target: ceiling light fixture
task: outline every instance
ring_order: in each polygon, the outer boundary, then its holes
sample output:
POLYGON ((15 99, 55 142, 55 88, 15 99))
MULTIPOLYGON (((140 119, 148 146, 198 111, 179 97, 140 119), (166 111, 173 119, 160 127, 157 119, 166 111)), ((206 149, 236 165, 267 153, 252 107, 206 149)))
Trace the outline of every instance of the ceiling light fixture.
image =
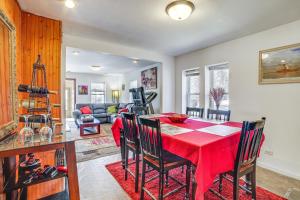
POLYGON ((75 6, 75 2, 72 0, 65 0, 65 6, 68 8, 74 8, 75 6))
POLYGON ((138 63, 138 60, 133 60, 133 63, 136 64, 138 63))
POLYGON ((187 19, 192 13, 195 8, 194 4, 191 2, 187 0, 179 0, 172 2, 166 6, 166 12, 172 19, 180 21, 183 20, 187 19))
POLYGON ((93 71, 99 71, 102 67, 101 66, 93 65, 94 66, 90 66, 93 71))
POLYGON ((77 56, 78 55, 80 54, 80 51, 78 51, 74 50, 73 52, 72 50, 72 54, 77 56))

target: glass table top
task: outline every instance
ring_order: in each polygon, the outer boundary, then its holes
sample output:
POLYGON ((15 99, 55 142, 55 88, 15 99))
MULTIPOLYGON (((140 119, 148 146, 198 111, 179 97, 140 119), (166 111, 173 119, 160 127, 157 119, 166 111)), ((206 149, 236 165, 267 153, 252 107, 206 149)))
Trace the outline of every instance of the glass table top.
POLYGON ((65 131, 65 129, 59 127, 55 129, 54 133, 51 135, 43 135, 43 136, 38 133, 34 134, 29 141, 27 138, 26 142, 21 134, 17 133, 11 136, 0 142, 0 152, 5 151, 28 148, 33 147, 62 143, 79 140, 79 138, 74 137, 72 133, 69 131, 65 131))

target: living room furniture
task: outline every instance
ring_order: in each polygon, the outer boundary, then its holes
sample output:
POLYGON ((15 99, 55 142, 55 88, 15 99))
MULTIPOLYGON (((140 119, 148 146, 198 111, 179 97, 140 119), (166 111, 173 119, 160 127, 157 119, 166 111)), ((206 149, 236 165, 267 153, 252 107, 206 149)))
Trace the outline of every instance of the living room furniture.
POLYGON ((231 111, 229 110, 221 110, 207 109, 207 119, 216 120, 230 121, 230 117, 231 111))
POLYGON ((219 175, 219 193, 211 189, 211 191, 222 199, 224 198, 221 194, 222 188, 222 182, 223 178, 233 182, 233 200, 239 200, 239 188, 243 189, 248 193, 252 193, 252 199, 256 199, 256 164, 257 158, 259 154, 261 143, 263 136, 263 131, 265 123, 266 118, 261 118, 263 119, 252 122, 244 121, 242 129, 241 136, 236 157, 233 170, 223 174, 219 175), (246 176, 250 179, 251 185, 246 187, 239 185, 239 179, 244 176, 246 176), (227 177, 227 175, 232 177, 232 180, 227 177), (248 189, 251 188, 251 191, 248 189))
POLYGON ((60 196, 63 194, 65 200, 67 194, 70 200, 79 200, 80 198, 78 181, 75 148, 75 141, 72 136, 68 136, 67 132, 66 132, 60 128, 56 128, 54 135, 46 140, 41 142, 37 134, 33 142, 21 142, 19 133, 17 133, 0 142, 0 161, 1 159, 0 167, 3 171, 4 182, 0 182, 1 191, 5 192, 6 199, 16 199, 16 197, 20 197, 17 199, 27 199, 27 187, 66 177, 67 181, 67 190, 55 195, 60 196), (19 164, 17 163, 24 161, 25 154, 31 153, 44 152, 48 152, 54 150, 61 150, 64 149, 65 154, 64 158, 64 162, 67 167, 67 172, 60 172, 55 175, 56 176, 39 179, 26 184, 24 180, 27 176, 21 173, 20 174, 19 164), (16 158, 18 155, 18 159, 16 158))
POLYGON ((204 110, 203 108, 187 107, 186 110, 186 115, 193 117, 203 118, 204 110))
POLYGON ((125 142, 125 170, 125 179, 126 181, 128 177, 128 173, 134 177, 135 181, 135 192, 138 192, 139 169, 140 153, 140 142, 138 138, 138 132, 137 127, 135 114, 129 113, 123 113, 121 114, 122 118, 122 123, 124 127, 123 130, 125 142), (129 151, 133 152, 133 154, 135 158, 135 163, 131 163, 131 164, 135 164, 135 172, 134 174, 131 170, 130 172, 128 161, 129 163, 129 151))
POLYGON ((80 131, 80 136, 83 136, 96 134, 100 134, 100 121, 98 119, 94 118, 93 121, 89 122, 84 122, 80 119, 77 119, 77 124, 79 125, 80 131), (97 131, 95 133, 94 130, 90 129, 86 130, 90 133, 86 134, 84 133, 85 129, 91 127, 91 128, 96 127, 97 131))
POLYGON ((77 119, 81 119, 79 118, 83 115, 81 111, 80 112, 80 108, 87 106, 92 110, 92 113, 88 115, 91 115, 97 119, 102 123, 111 123, 113 119, 118 113, 119 110, 124 108, 128 108, 130 111, 130 106, 133 104, 127 103, 103 103, 101 104, 76 104, 75 107, 75 111, 73 112, 73 116, 75 120, 76 125, 79 127, 79 124, 77 124, 77 119), (111 106, 116 106, 117 113, 108 113, 108 107, 110 107, 111 106))
MULTIPOLYGON (((142 177, 141 184, 140 199, 143 200, 144 198, 144 192, 146 192, 152 199, 156 199, 152 193, 145 187, 146 180, 145 179, 145 174, 150 171, 146 171, 146 165, 150 166, 151 168, 159 173, 159 188, 158 186, 159 192, 158 199, 161 200, 170 195, 181 190, 181 189, 186 188, 185 196, 187 200, 189 198, 190 180, 190 167, 191 163, 187 160, 178 156, 167 151, 163 147, 163 139, 161 135, 160 120, 155 118, 155 120, 138 117, 139 131, 140 140, 142 155, 142 177), (170 170, 178 168, 186 165, 186 182, 184 183, 179 182, 179 181, 168 174, 170 170), (169 178, 176 182, 179 186, 166 194, 164 194, 165 183, 167 187, 169 178), (164 181, 166 177, 166 182, 164 181)), ((151 177, 152 180, 158 177, 151 177)), ((149 182, 149 180, 146 181, 149 182)))
MULTIPOLYGON (((197 184, 195 195, 199 199, 204 199, 204 194, 213 184, 216 176, 227 171, 231 170, 234 162, 236 153, 238 148, 241 132, 242 124, 238 122, 225 122, 220 125, 213 120, 210 123, 207 119, 206 121, 187 119, 186 123, 179 124, 170 122, 167 116, 172 115, 169 113, 163 113, 160 117, 155 116, 154 118, 159 118, 161 123, 160 125, 162 129, 163 148, 168 151, 192 162, 195 167, 192 170, 192 178, 197 184), (211 128, 210 132, 208 132, 207 128, 211 128)), ((123 127, 121 118, 117 118, 112 127, 114 139, 117 145, 120 146, 120 129, 123 127)), ((263 134, 261 144, 263 144, 265 138, 263 134)))

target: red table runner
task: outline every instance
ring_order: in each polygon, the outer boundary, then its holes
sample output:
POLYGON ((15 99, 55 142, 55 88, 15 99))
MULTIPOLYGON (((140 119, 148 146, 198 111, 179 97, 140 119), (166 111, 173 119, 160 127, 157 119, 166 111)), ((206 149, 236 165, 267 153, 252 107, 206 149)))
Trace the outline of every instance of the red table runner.
MULTIPOLYGON (((188 119, 183 124, 173 123, 166 117, 160 117, 160 122, 183 128, 191 129, 190 132, 174 135, 166 134, 162 132, 163 146, 164 149, 183 158, 190 160, 193 164, 197 166, 195 173, 195 177, 197 184, 196 199, 200 200, 204 199, 204 193, 211 187, 216 176, 221 173, 233 170, 236 153, 237 152, 240 135, 240 131, 226 136, 220 136, 198 131, 198 129, 217 125, 213 123, 188 119)), ((117 118, 112 127, 113 136, 118 147, 120 144, 120 128, 122 128, 122 122, 121 118, 117 118)), ((221 125, 241 128, 243 124, 235 122, 226 122, 221 125)), ((168 115, 167 113, 162 115, 168 115)))

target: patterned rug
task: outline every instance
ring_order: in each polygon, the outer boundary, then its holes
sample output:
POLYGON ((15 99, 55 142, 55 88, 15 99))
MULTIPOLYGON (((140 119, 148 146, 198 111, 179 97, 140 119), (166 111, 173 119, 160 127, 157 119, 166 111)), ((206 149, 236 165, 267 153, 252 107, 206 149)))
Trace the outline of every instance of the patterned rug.
MULTIPOLYGON (((108 165, 106 167, 108 170, 120 185, 127 193, 131 198, 133 200, 139 200, 139 192, 135 194, 134 187, 134 179, 130 174, 127 181, 124 180, 124 171, 119 161, 108 165)), ((257 200, 286 200, 286 199, 268 191, 260 187, 257 187, 257 200)), ((223 189, 222 194, 228 199, 233 199, 232 196, 232 183, 224 179, 223 184, 223 189)), ((174 169, 169 172, 170 175, 178 180, 183 183, 185 182, 185 173, 181 173, 181 169, 174 169)), ((155 196, 158 196, 158 179, 156 179, 146 184, 146 188, 150 190, 155 196)), ((178 192, 167 197, 166 200, 180 200, 184 199, 185 189, 183 189, 178 192)), ((170 191, 179 186, 178 184, 171 179, 169 179, 169 186, 164 188, 164 192, 165 194, 170 191)), ((240 190, 239 195, 239 200, 251 200, 251 195, 246 194, 246 192, 240 190)), ((205 200, 219 200, 220 198, 210 192, 205 192, 205 200)), ((158 172, 151 172, 146 174, 146 180, 156 175, 158 172)), ((145 192, 145 200, 151 199, 145 192)), ((130 165, 131 171, 134 171, 134 165, 130 165)), ((212 188, 217 190, 217 184, 212 188)), ((140 187, 139 190, 140 192, 140 187)))
POLYGON ((119 149, 116 145, 112 135, 111 128, 112 124, 101 124, 101 130, 100 135, 94 135, 81 137, 80 135, 79 128, 74 124, 76 123, 72 120, 67 120, 67 123, 68 127, 73 135, 72 137, 75 137, 81 140, 79 140, 75 142, 77 162, 81 162, 111 155, 120 153, 119 149))

